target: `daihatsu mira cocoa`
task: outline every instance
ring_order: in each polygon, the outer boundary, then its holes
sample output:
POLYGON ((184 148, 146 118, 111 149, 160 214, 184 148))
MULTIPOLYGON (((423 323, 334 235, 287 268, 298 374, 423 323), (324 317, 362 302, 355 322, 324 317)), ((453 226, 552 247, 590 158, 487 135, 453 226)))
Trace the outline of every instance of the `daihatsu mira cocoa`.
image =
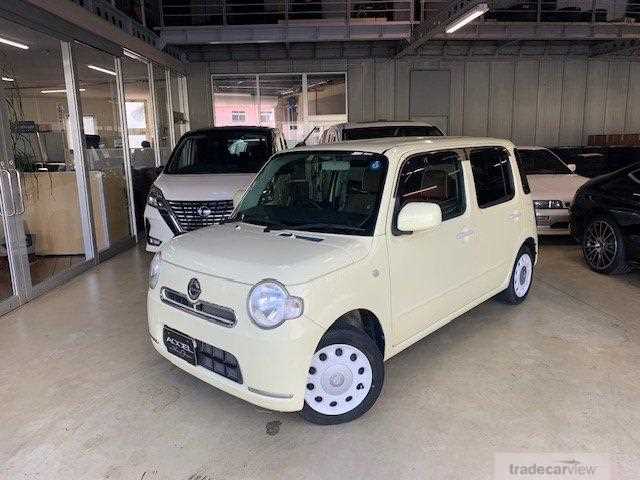
POLYGON ((530 291, 537 254, 536 223, 526 178, 520 174, 512 144, 504 140, 442 137, 426 139, 389 139, 357 141, 298 148, 274 155, 257 175, 226 223, 181 235, 168 242, 154 258, 150 268, 148 300, 149 334, 157 351, 180 368, 210 384, 261 407, 282 411, 300 411, 305 419, 320 424, 342 423, 359 417, 373 405, 381 391, 384 378, 384 361, 497 293, 509 304, 521 303, 530 291))

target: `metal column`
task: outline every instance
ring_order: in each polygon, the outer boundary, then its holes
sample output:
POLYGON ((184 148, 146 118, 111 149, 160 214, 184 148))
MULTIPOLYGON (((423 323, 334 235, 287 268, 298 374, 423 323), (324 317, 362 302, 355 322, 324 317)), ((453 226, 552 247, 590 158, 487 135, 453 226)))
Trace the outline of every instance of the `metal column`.
POLYGON ((170 69, 165 69, 165 74, 167 90, 167 108, 169 124, 170 145, 172 149, 175 147, 175 126, 173 116, 173 111, 172 94, 170 73, 170 69))
POLYGON ((90 182, 85 157, 86 144, 83 132, 82 115, 82 109, 79 95, 77 73, 75 67, 72 42, 61 42, 66 92, 69 109, 69 123, 71 131, 74 164, 77 187, 85 253, 87 260, 93 260, 97 264, 97 247, 96 243, 91 193, 89 189, 90 182))
POLYGON ((158 121, 158 111, 156 101, 155 84, 153 70, 153 65, 151 62, 147 62, 151 102, 151 107, 154 126, 154 141, 153 143, 155 163, 156 167, 160 167, 162 163, 160 152, 160 133, 158 121))

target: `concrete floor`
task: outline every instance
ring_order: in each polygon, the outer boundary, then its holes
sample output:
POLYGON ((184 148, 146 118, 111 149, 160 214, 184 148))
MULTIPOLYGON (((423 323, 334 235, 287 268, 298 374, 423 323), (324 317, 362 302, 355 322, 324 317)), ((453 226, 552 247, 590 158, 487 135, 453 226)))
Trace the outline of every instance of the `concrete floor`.
POLYGON ((534 287, 527 302, 515 308, 490 300, 387 362, 386 386, 378 402, 366 416, 350 424, 323 428, 307 424, 296 414, 283 414, 262 410, 219 391, 177 369, 154 352, 146 334, 145 301, 147 256, 134 248, 14 312, 0 318, 0 479, 71 479, 200 480, 252 478, 492 479, 494 452, 590 452, 610 455, 618 479, 639 478, 640 462, 640 273, 612 278, 595 274, 586 269, 575 246, 558 241, 544 244, 534 287))

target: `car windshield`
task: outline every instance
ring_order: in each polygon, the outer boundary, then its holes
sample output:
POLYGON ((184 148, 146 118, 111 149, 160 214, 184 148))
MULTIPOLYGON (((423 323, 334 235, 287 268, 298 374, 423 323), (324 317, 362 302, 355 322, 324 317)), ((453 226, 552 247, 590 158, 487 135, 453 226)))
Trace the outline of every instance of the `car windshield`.
POLYGON ((232 221, 241 221, 264 226, 269 229, 301 230, 354 235, 371 236, 374 231, 388 164, 387 157, 378 154, 355 151, 305 151, 280 154, 273 158, 259 174, 239 205, 232 221))
POLYGON ((236 173, 256 173, 271 155, 271 139, 269 130, 225 129, 220 129, 200 132, 186 136, 180 143, 165 170, 166 174, 213 174, 236 173))
POLYGON ((442 132, 435 126, 411 125, 399 126, 380 126, 368 127, 348 128, 343 131, 343 140, 355 140, 390 137, 404 137, 427 136, 443 136, 442 132))
POLYGON ((571 170, 556 156, 548 150, 544 149, 515 149, 524 171, 526 175, 543 174, 572 174, 571 170))

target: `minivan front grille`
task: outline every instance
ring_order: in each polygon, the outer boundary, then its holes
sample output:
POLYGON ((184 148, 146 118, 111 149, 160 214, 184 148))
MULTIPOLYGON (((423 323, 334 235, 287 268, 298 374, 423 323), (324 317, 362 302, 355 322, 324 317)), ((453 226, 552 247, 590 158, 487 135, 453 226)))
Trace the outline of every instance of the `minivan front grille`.
POLYGON ((231 215, 233 208, 233 200, 203 201, 178 201, 168 200, 167 202, 180 226, 182 230, 186 232, 217 224, 226 219, 231 215))

